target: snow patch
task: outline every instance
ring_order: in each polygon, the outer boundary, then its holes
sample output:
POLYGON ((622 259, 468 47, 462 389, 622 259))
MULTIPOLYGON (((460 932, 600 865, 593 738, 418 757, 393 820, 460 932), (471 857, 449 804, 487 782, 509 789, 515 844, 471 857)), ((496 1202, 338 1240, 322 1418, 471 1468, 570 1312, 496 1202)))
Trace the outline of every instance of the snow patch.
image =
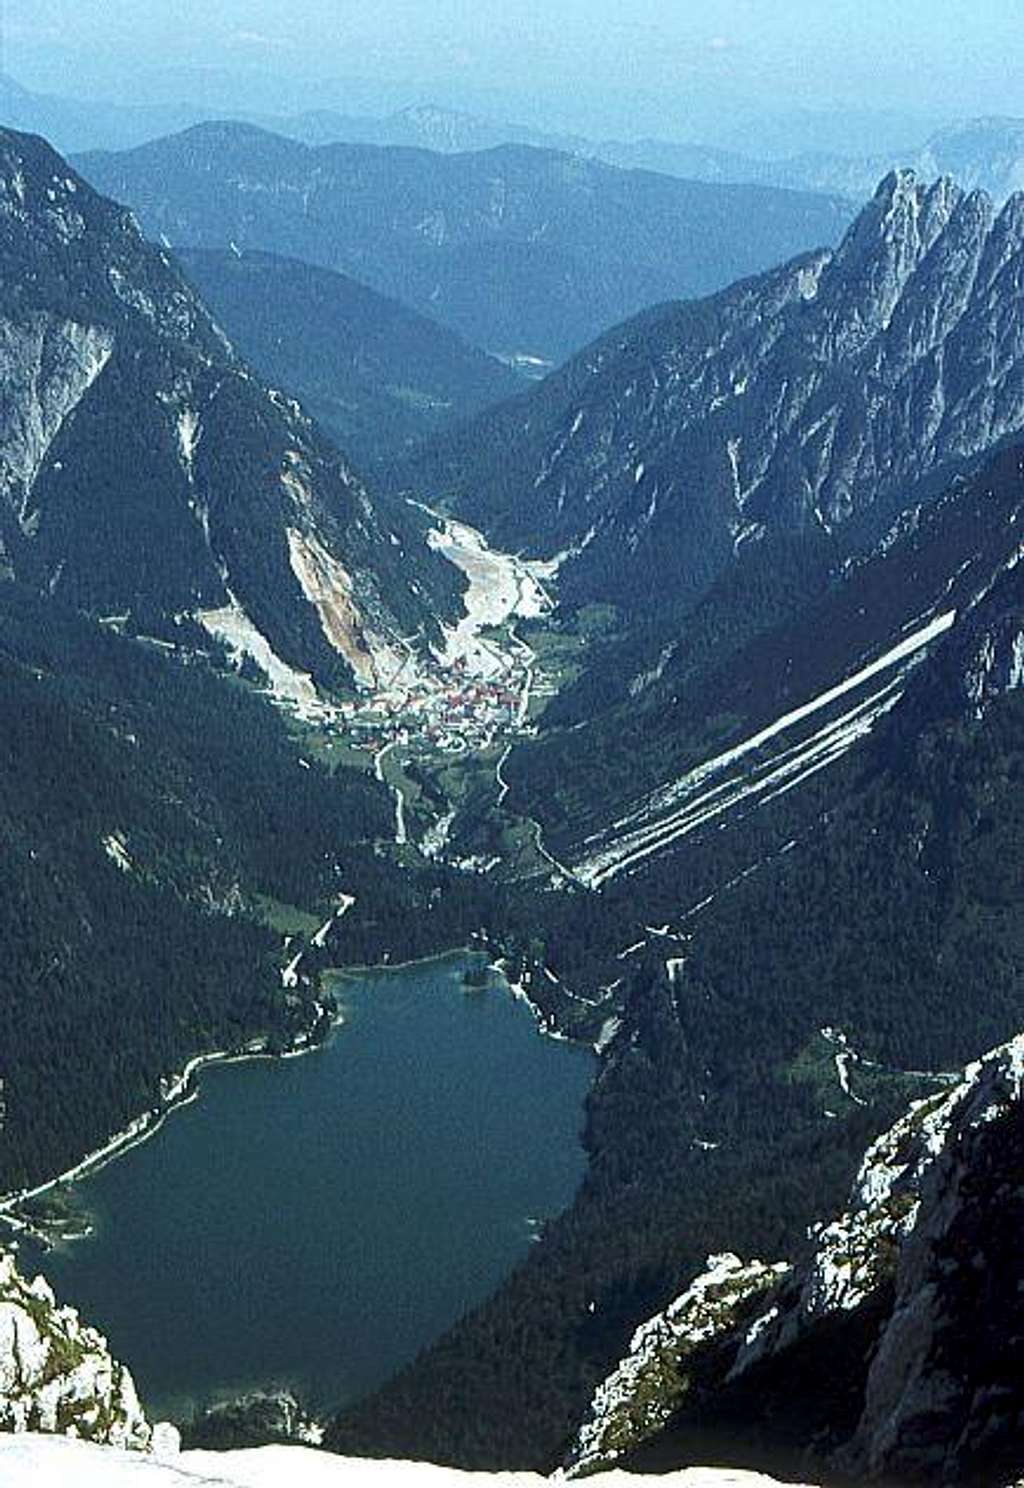
POLYGON ((113 863, 123 872, 130 873, 135 866, 127 850, 126 837, 121 831, 106 835, 102 840, 104 850, 113 863))
MULTIPOLYGON (((528 1472, 470 1472, 418 1462, 344 1458, 303 1446, 275 1446, 219 1452, 189 1450, 176 1455, 132 1454, 65 1437, 27 1433, 0 1439, 0 1479, 6 1488, 140 1488, 277 1488, 291 1488, 542 1488, 551 1480, 528 1472)), ((778 1481, 758 1474, 730 1469, 692 1468, 655 1477, 614 1472, 602 1479, 608 1488, 772 1488, 778 1481)))

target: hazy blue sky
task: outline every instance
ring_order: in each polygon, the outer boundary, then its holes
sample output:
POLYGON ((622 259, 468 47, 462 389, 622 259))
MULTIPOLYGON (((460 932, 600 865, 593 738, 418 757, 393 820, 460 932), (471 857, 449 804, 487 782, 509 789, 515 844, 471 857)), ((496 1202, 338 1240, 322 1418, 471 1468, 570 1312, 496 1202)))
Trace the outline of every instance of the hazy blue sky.
MULTIPOLYGON (((608 127, 620 129, 633 112, 642 131, 665 115, 664 134, 686 132, 687 110, 698 121, 744 97, 781 107, 829 104, 949 117, 983 113, 1024 114, 1024 0, 705 0, 701 3, 634 0, 285 0, 1 0, 4 66, 25 83, 72 92, 109 90, 120 72, 127 98, 202 86, 201 81, 166 69, 203 69, 213 86, 227 87, 215 68, 295 79, 357 78, 379 85, 382 105, 393 101, 388 84, 408 103, 434 97, 448 105, 477 107, 490 96, 497 103, 531 103, 569 127, 594 127, 604 106, 608 127)), ((360 107, 372 102, 373 86, 353 99, 360 107)))

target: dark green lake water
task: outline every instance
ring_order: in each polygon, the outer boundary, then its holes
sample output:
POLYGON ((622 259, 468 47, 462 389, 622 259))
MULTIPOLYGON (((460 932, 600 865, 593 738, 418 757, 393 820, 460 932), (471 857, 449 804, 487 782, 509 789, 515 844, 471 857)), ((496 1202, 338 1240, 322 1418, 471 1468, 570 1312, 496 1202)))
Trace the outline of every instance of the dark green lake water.
POLYGON ((114 1354, 130 1365, 145 1403, 159 1416, 188 1416, 193 1404, 263 1386, 288 1384, 321 1409, 372 1389, 493 1289, 528 1250, 535 1222, 566 1207, 582 1175, 581 1107, 595 1064, 588 1051, 539 1037, 529 1011, 502 986, 468 994, 461 983, 465 960, 448 960, 344 982, 347 1021, 328 1047, 302 1059, 211 1067, 199 1076, 201 1099, 173 1114, 156 1136, 78 1187, 98 1226, 94 1235, 48 1255, 25 1254, 51 1281, 60 1296, 108 1335, 114 1354))

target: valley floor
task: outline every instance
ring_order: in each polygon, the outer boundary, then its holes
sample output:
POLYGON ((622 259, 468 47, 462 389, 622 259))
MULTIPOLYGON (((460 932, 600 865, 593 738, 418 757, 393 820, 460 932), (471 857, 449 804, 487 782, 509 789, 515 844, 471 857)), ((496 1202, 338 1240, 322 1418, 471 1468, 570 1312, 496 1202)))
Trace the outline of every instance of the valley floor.
POLYGON ((272 695, 306 727, 311 750, 325 762, 366 768, 391 790, 394 802, 392 845, 406 861, 423 858, 480 873, 494 872, 503 862, 514 862, 514 876, 565 874, 564 868, 547 854, 536 823, 505 820, 502 808, 509 789, 502 770, 517 741, 533 735, 537 716, 562 683, 561 657, 542 657, 518 632, 519 622, 544 620, 554 609, 553 585, 558 563, 529 560, 492 548, 477 529, 424 507, 437 523, 427 534, 427 542, 465 575, 462 619, 443 627, 444 644, 427 663, 406 640, 405 653, 388 673, 354 700, 333 704, 319 700, 313 708, 292 686, 271 678, 272 695), (505 839, 497 852, 463 851, 457 846, 464 807, 485 793, 505 839))

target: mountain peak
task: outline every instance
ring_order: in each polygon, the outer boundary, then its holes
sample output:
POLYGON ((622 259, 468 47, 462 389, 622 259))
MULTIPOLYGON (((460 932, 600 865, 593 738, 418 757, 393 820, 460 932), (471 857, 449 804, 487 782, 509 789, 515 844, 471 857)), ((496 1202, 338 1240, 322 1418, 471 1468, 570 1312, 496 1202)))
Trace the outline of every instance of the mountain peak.
POLYGON ((126 317, 144 318, 159 334, 189 345, 198 355, 226 354, 223 339, 166 254, 146 244, 130 210, 96 193, 43 139, 9 129, 0 129, 0 268, 4 269, 1 303, 20 315, 45 307, 112 326, 124 324, 126 317), (87 313, 81 291, 86 281, 90 284, 87 313))
POLYGON ((891 228, 920 224, 922 231, 929 229, 932 237, 943 229, 965 194, 962 187, 948 174, 929 180, 922 179, 913 168, 899 168, 891 171, 880 181, 872 199, 862 211, 857 221, 876 222, 891 228))
POLYGON ((491 416, 487 436, 466 435, 483 453, 462 452, 428 468, 432 488, 464 491, 467 511, 486 523, 508 492, 532 490, 529 507, 509 500, 498 516, 501 540, 568 556, 561 571, 563 597, 589 602, 614 573, 616 600, 631 609, 658 592, 651 575, 678 600, 700 594, 748 542, 784 532, 819 530, 842 546, 841 530, 851 518, 889 520, 917 481, 957 467, 1024 426, 1024 393, 1013 369, 1024 352, 1024 198, 1011 201, 999 217, 985 192, 968 193, 946 176, 930 184, 905 169, 888 174, 834 252, 798 259, 693 306, 662 307, 613 332, 544 384, 529 412, 510 405, 507 421, 491 416))
POLYGON ((997 226, 1001 232, 1017 239, 1024 238, 1024 189, 1010 195, 1004 204, 997 220, 997 226))
POLYGON ((965 193, 950 176, 943 176, 931 183, 922 182, 912 169, 901 169, 890 172, 880 183, 874 195, 852 224, 836 255, 837 262, 853 263, 878 254, 880 246, 888 244, 896 245, 902 260, 907 264, 919 261, 949 224, 965 193))
MULTIPOLYGON (((965 194, 950 177, 942 177, 930 185, 920 182, 913 170, 898 170, 885 177, 874 196, 853 223, 835 255, 828 273, 833 309, 831 336, 833 354, 842 357, 858 354, 873 339, 888 328, 913 276, 953 223, 965 194)), ((968 236, 983 236, 991 216, 991 203, 984 223, 965 230, 968 236)))
POLYGON ((863 209, 858 220, 864 219, 885 224, 915 223, 933 213, 941 213, 944 209, 947 216, 962 195, 962 190, 950 175, 941 175, 934 179, 922 178, 914 168, 903 167, 891 170, 881 179, 871 199, 863 209))
POLYGON ((916 171, 911 168, 893 168, 880 180, 874 194, 874 199, 888 205, 899 199, 907 199, 918 194, 920 187, 916 171))

